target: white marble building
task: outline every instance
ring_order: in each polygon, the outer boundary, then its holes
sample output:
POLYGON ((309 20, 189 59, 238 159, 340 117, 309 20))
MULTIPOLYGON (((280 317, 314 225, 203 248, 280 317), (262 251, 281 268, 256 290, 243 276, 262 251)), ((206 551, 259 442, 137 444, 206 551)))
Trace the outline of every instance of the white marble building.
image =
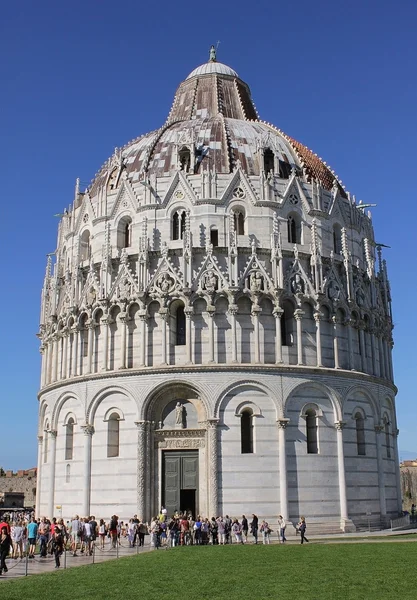
POLYGON ((334 172, 309 149, 258 117, 248 87, 231 68, 216 61, 213 53, 210 61, 194 70, 179 86, 167 120, 161 128, 117 148, 83 193, 77 184, 74 202, 60 221, 54 265, 49 257, 43 289, 40 332, 42 368, 39 402, 37 514, 88 514, 150 517, 164 503, 169 510, 190 508, 205 515, 255 513, 273 520, 280 513, 294 521, 303 513, 323 530, 351 529, 370 519, 378 523, 398 513, 401 507, 395 404, 392 364, 392 320, 387 269, 375 240, 370 215, 345 191, 334 172))

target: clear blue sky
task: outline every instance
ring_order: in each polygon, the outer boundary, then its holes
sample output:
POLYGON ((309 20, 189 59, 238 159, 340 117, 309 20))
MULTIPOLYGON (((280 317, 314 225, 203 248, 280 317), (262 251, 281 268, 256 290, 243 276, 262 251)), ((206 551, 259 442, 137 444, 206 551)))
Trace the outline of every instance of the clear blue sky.
POLYGON ((76 176, 86 186, 115 147, 162 124, 168 114, 177 84, 195 67, 207 60, 209 46, 220 40, 218 59, 234 68, 249 85, 261 117, 303 142, 329 163, 357 199, 379 205, 372 211, 377 241, 393 247, 385 253, 392 285, 395 327, 395 377, 399 392, 397 399, 401 451, 417 455, 416 349, 417 329, 413 306, 417 299, 416 254, 417 243, 416 174, 417 121, 416 44, 417 1, 355 0, 348 2, 329 0, 286 2, 218 2, 158 2, 78 0, 67 2, 25 0, 3 3, 0 29, 1 63, 0 127, 1 135, 1 231, 3 316, 1 330, 1 409, 0 464, 5 468, 28 468, 36 464, 37 395, 39 380, 38 330, 40 294, 47 253, 55 250, 57 221, 53 216, 71 203, 76 176))

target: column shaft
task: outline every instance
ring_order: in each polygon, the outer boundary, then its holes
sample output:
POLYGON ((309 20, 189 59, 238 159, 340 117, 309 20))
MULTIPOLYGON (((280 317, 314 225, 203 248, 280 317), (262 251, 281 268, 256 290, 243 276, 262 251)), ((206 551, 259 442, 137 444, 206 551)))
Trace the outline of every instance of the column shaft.
POLYGON ((127 315, 119 315, 121 330, 121 341, 120 356, 120 360, 119 369, 126 369, 126 353, 127 331, 127 315))
POLYGON ((275 364, 279 364, 283 362, 282 355, 282 337, 281 324, 281 320, 283 313, 282 309, 276 308, 273 312, 275 319, 275 364))
POLYGON ((186 323, 186 361, 188 364, 192 364, 192 319, 193 309, 188 307, 185 311, 186 323))
POLYGON ((334 365, 335 369, 340 369, 340 363, 339 352, 338 339, 339 331, 338 322, 335 317, 332 319, 333 323, 333 339, 334 361, 334 365))
POLYGON ((140 421, 136 423, 138 429, 137 454, 137 513, 139 518, 143 520, 146 518, 147 511, 146 502, 146 476, 148 467, 147 462, 146 442, 147 438, 147 431, 148 421, 140 421))
POLYGON ((279 455, 279 472, 280 494, 280 513, 287 522, 289 519, 288 492, 286 457, 286 428, 290 419, 278 419, 279 455))
POLYGON ((142 311, 144 313, 140 314, 141 330, 141 336, 140 359, 140 366, 146 366, 146 348, 147 342, 146 338, 147 320, 146 311, 142 311))
POLYGON ((38 442, 37 465, 37 476, 36 493, 35 516, 37 519, 40 518, 40 511, 42 488, 42 467, 43 445, 43 437, 38 435, 38 442))
POLYGON ((84 467, 83 490, 83 495, 82 512, 83 516, 90 516, 91 486, 91 465, 92 443, 92 436, 95 429, 89 424, 82 426, 84 433, 84 467))
POLYGON ((237 336, 236 323, 237 305, 233 304, 229 306, 229 310, 231 329, 232 342, 231 346, 232 354, 232 363, 238 363, 237 348, 237 336))
POLYGON ((108 357, 109 335, 109 321, 108 317, 104 317, 101 321, 101 327, 103 334, 102 356, 101 363, 101 371, 108 371, 108 357))
POLYGON ((252 307, 252 314, 254 326, 254 360, 255 364, 260 364, 260 342, 259 319, 259 313, 261 309, 257 307, 252 307))
POLYGON ((346 484, 344 453, 343 436, 343 428, 345 424, 341 421, 335 423, 336 428, 337 440, 338 464, 339 493, 340 501, 340 515, 342 523, 342 529, 344 524, 348 519, 348 510, 347 503, 346 484))
POLYGON ((58 337, 55 337, 53 341, 53 347, 52 376, 52 381, 55 382, 57 381, 58 359, 58 349, 59 351, 58 344, 58 337))
POLYGON ((57 431, 52 430, 48 433, 50 436, 50 449, 49 453, 50 465, 50 479, 49 483, 48 506, 48 511, 47 509, 49 519, 53 520, 52 519, 54 515, 54 504, 55 482, 56 451, 56 441, 57 431))
POLYGON ((359 327, 359 339, 360 349, 361 363, 360 367, 362 372, 367 372, 366 346, 365 339, 365 333, 363 327, 359 327))
POLYGON ((63 351, 62 355, 61 374, 61 379, 65 379, 67 375, 67 371, 68 351, 68 340, 69 336, 66 330, 63 335, 64 335, 63 340, 63 351))
POLYGON ((321 313, 316 312, 315 314, 314 312, 314 317, 316 325, 316 346, 317 362, 317 366, 320 367, 322 366, 322 355, 321 332, 321 313))
POLYGON ((161 329, 162 337, 161 345, 162 343, 161 352, 161 364, 166 366, 167 362, 167 318, 168 314, 167 313, 167 309, 159 309, 159 313, 161 320, 161 329))
POLYGON ((214 515, 215 519, 218 512, 218 460, 217 435, 218 419, 209 419, 207 426, 207 435, 208 457, 209 487, 209 492, 208 511, 210 518, 214 515))
POLYGON ((77 366, 78 354, 79 336, 79 332, 78 328, 74 328, 73 333, 72 356, 71 374, 73 377, 77 376, 78 372, 77 366))
POLYGON ((349 362, 349 366, 350 370, 355 370, 355 365, 353 349, 352 330, 352 325, 350 320, 349 319, 346 323, 348 334, 348 340, 349 362))
POLYGON ((384 519, 386 516, 386 504, 385 481, 385 476, 383 455, 382 438, 382 433, 385 427, 377 425, 379 426, 375 426, 376 437, 377 447, 377 455, 378 477, 379 491, 380 511, 381 519, 384 519))
POLYGON ((87 366, 86 373, 88 374, 92 373, 92 369, 93 349, 93 334, 94 330, 92 321, 89 325, 88 328, 88 338, 87 359, 87 366))
POLYGON ((302 366, 303 362, 303 358, 302 335, 302 317, 304 312, 298 309, 294 312, 294 316, 296 320, 297 342, 297 364, 302 366))
POLYGON ((209 350, 208 363, 215 363, 214 332, 214 324, 215 308, 213 307, 207 306, 208 323, 209 343, 209 350))

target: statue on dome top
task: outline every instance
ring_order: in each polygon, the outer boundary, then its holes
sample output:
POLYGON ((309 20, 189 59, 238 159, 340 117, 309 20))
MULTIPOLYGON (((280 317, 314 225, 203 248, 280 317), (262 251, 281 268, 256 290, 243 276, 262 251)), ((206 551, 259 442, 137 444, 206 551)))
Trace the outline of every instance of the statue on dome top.
POLYGON ((212 45, 210 49, 209 60, 209 62, 216 62, 216 49, 214 45, 212 45))

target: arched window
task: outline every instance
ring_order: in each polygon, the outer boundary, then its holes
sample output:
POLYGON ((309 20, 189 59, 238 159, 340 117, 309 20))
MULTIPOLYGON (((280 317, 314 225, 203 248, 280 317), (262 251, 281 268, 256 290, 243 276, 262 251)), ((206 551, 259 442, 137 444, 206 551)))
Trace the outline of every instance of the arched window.
POLYGON ((81 236, 80 244, 80 248, 81 260, 82 261, 90 260, 91 256, 90 234, 89 230, 84 230, 84 231, 81 236))
POLYGON ((65 450, 65 460, 73 460, 73 454, 74 432, 74 420, 71 416, 68 420, 66 427, 65 450))
POLYGON ((253 453, 253 415, 251 409, 247 409, 242 411, 241 416, 241 453, 244 454, 249 453, 253 453))
POLYGON ((67 464, 66 467, 66 483, 70 483, 70 472, 71 468, 70 464, 67 464))
POLYGON ((116 413, 112 413, 108 420, 108 428, 107 451, 107 457, 119 457, 119 415, 116 413))
POLYGON ((386 454, 387 458, 391 458, 391 446, 390 433, 389 422, 387 418, 385 418, 384 423, 385 438, 386 448, 386 454))
POLYGON ((263 159, 264 157, 264 171, 267 175, 270 171, 274 172, 275 168, 274 162, 274 154, 270 148, 266 148, 268 149, 265 149, 263 159))
POLYGON ((217 247, 219 242, 218 237, 218 229, 216 228, 211 228, 210 231, 210 243, 214 246, 212 247, 217 247))
POLYGON ((244 235, 245 233, 245 217, 242 211, 235 211, 234 214, 234 224, 235 230, 237 235, 244 235))
POLYGON ((315 409, 308 409, 305 414, 306 420, 306 428, 307 450, 308 454, 318 454, 318 436, 317 415, 315 409))
POLYGON ((187 147, 183 147, 179 152, 179 164, 180 170, 187 172, 190 170, 191 160, 191 153, 189 148, 187 147))
POLYGON ((131 246, 131 222, 129 222, 125 224, 124 229, 123 236, 124 234, 124 247, 127 248, 131 246))
POLYGON ((183 239, 186 223, 186 214, 184 210, 180 211, 176 211, 172 218, 172 239, 175 240, 183 239))
POLYGON ((292 244, 301 244, 301 223, 299 218, 295 215, 289 215, 287 223, 288 233, 288 242, 292 244))
POLYGON ((365 436, 364 419, 363 415, 359 412, 354 415, 356 422, 356 431, 357 453, 360 456, 365 456, 366 454, 365 436))
POLYGON ((281 316, 280 322, 281 330, 281 342, 283 346, 293 346, 293 336, 294 314, 294 309, 292 303, 286 300, 283 304, 283 308, 284 312, 281 316))
POLYGON ((290 177, 291 171, 291 166, 288 162, 281 160, 279 160, 279 177, 282 178, 287 179, 290 177))
POLYGON ((184 311, 184 305, 179 305, 176 311, 176 345, 186 345, 186 319, 184 311))
POLYGON ((341 254, 342 252, 341 228, 340 226, 341 225, 335 224, 333 228, 333 250, 335 254, 341 254))

